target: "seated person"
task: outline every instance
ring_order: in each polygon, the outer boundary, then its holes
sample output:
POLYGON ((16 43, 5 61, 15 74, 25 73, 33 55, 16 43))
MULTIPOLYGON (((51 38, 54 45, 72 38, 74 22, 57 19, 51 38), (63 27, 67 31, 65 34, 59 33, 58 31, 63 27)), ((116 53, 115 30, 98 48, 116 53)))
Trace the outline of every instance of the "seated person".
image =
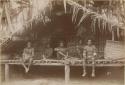
POLYGON ((86 60, 90 59, 91 61, 92 59, 92 75, 90 76, 95 77, 95 58, 97 54, 96 52, 96 48, 95 45, 92 45, 92 40, 89 40, 88 39, 87 44, 84 48, 83 53, 83 72, 82 76, 84 77, 86 74, 86 60))
POLYGON ((22 64, 25 69, 26 74, 29 70, 31 64, 33 60, 34 54, 34 48, 31 47, 31 42, 29 42, 28 41, 27 46, 28 47, 24 48, 22 56, 24 57, 22 59, 23 63, 22 64), (24 63, 28 63, 28 67, 26 64, 24 63))
POLYGON ((68 47, 68 55, 73 58, 82 59, 83 49, 82 40, 81 40, 74 46, 72 46, 68 47))
POLYGON ((49 45, 48 43, 44 50, 43 55, 43 59, 47 59, 51 57, 53 53, 53 49, 50 47, 50 43, 49 45))
POLYGON ((82 57, 83 51, 83 47, 82 40, 80 40, 76 46, 76 50, 80 59, 82 59, 83 55, 82 57))
POLYGON ((65 43, 61 42, 59 43, 59 47, 58 47, 53 50, 57 51, 57 59, 65 59, 66 55, 66 47, 65 49, 64 44, 65 43))

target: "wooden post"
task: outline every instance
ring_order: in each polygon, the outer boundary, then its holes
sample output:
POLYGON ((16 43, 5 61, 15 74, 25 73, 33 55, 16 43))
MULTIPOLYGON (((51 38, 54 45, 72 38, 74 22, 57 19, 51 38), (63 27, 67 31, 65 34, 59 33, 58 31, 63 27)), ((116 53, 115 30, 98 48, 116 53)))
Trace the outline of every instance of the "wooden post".
POLYGON ((125 83, 125 62, 124 64, 124 85, 125 83))
POLYGON ((64 4, 65 14, 66 12, 66 0, 62 0, 65 2, 63 2, 64 4))
POLYGON ((9 79, 9 64, 5 64, 5 81, 8 81, 9 79))
MULTIPOLYGON (((2 64, 0 64, 0 76, 1 74, 0 79, 0 85, 2 82, 2 64)), ((1 47, 0 49, 0 61, 1 59, 1 47)))
POLYGON ((112 31, 112 41, 116 40, 115 39, 115 34, 113 29, 112 31))
POLYGON ((65 84, 68 85, 70 78, 70 65, 66 63, 65 66, 65 84))

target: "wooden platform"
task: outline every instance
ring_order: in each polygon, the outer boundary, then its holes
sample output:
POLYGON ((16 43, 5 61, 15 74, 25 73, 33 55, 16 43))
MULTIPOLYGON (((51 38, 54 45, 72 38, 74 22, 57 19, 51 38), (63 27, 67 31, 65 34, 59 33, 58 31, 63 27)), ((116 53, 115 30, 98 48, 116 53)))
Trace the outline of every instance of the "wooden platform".
MULTIPOLYGON (((50 66, 64 66, 64 67, 65 75, 64 73, 65 77, 65 81, 66 85, 68 85, 68 83, 70 80, 70 66, 82 66, 82 60, 56 60, 50 59, 52 60, 33 60, 33 61, 32 65, 36 65, 45 66, 43 65, 50 66)), ((118 67, 116 66, 120 67, 118 66, 124 66, 125 62, 124 60, 110 60, 103 59, 99 60, 96 60, 95 63, 96 68, 97 66, 101 67, 108 66, 113 66, 118 67)), ((21 65, 22 63, 22 61, 20 60, 0 60, 0 64, 6 65, 5 66, 4 70, 5 68, 5 75, 4 73, 5 77, 5 81, 8 81, 9 79, 9 69, 10 69, 9 65, 21 65)), ((88 60, 86 65, 88 66, 92 66, 92 61, 90 60, 88 60)))
MULTIPOLYGON (((62 66, 66 64, 69 64, 71 66, 82 66, 82 60, 70 60, 72 61, 68 60, 69 61, 62 60, 58 60, 49 59, 45 60, 33 60, 33 64, 31 65, 41 65, 56 66, 62 66)), ((96 66, 124 66, 125 62, 124 60, 112 60, 100 59, 95 61, 96 66)), ((23 62, 20 60, 0 60, 0 64, 10 64, 19 65, 23 62)), ((91 66, 92 61, 90 60, 88 60, 86 65, 89 66, 91 66)))

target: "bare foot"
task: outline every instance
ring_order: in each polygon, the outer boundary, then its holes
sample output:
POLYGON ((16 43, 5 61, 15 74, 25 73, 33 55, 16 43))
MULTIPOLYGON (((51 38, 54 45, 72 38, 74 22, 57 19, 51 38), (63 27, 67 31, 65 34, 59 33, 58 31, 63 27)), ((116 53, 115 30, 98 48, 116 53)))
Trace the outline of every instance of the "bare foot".
POLYGON ((82 75, 82 77, 85 77, 86 76, 86 72, 85 71, 82 75))
POLYGON ((28 73, 29 69, 28 67, 27 69, 26 67, 25 72, 28 73))
POLYGON ((95 73, 91 73, 93 74, 90 76, 95 77, 95 73))

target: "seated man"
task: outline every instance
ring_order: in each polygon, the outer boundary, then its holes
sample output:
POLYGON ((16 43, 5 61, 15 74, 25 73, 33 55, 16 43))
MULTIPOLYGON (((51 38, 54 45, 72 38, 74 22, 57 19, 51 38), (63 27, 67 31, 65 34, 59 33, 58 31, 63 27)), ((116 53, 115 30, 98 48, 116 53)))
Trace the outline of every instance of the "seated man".
POLYGON ((24 48, 22 56, 24 57, 22 58, 23 62, 22 65, 24 66, 26 74, 28 72, 33 59, 34 55, 34 48, 31 47, 31 42, 29 42, 28 41, 27 46, 28 47, 24 48), (28 63, 28 67, 26 64, 24 63, 28 63))
POLYGON ((78 59, 82 59, 83 57, 82 58, 83 50, 82 40, 81 40, 74 46, 72 46, 68 47, 68 54, 70 57, 78 59))
POLYGON ((55 51, 57 51, 57 59, 64 59, 66 56, 65 57, 66 53, 66 47, 65 49, 64 44, 65 43, 61 42, 59 43, 59 47, 55 48, 55 51))
POLYGON ((84 47, 83 56, 83 72, 82 76, 84 77, 86 74, 86 60, 88 60, 88 59, 92 60, 92 75, 90 76, 95 77, 95 58, 97 54, 96 53, 96 49, 95 45, 92 45, 92 40, 88 40, 87 43, 88 44, 84 47))
POLYGON ((47 59, 51 57, 53 53, 53 50, 50 46, 50 44, 47 44, 46 48, 44 50, 43 55, 43 59, 47 59))
POLYGON ((78 44, 76 46, 76 50, 78 55, 81 60, 82 58, 83 50, 84 48, 83 47, 82 40, 79 40, 78 44))

